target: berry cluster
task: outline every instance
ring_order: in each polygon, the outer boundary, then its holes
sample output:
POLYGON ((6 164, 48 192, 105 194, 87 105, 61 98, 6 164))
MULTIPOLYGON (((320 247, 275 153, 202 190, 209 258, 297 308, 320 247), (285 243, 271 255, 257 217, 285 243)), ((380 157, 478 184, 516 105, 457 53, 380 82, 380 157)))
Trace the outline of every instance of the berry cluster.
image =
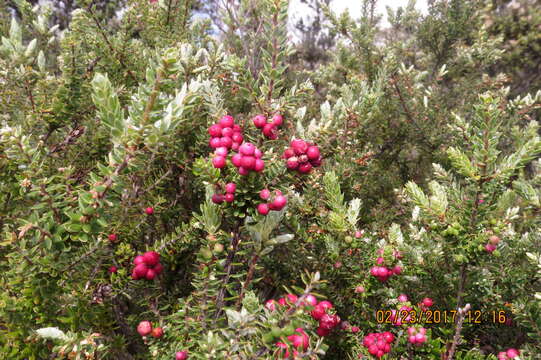
POLYGON ((367 348, 369 353, 379 358, 390 352, 391 348, 391 344, 395 338, 393 334, 389 332, 382 333, 371 333, 366 336, 363 341, 363 345, 367 348))
POLYGON ((267 122, 267 118, 263 115, 260 114, 255 116, 252 120, 256 128, 262 129, 262 132, 265 137, 271 140, 276 140, 278 136, 277 127, 281 126, 283 122, 283 117, 279 114, 275 114, 272 118, 271 122, 267 122))
POLYGON ((311 312, 311 315, 314 319, 319 321, 319 325, 316 332, 319 336, 325 336, 329 335, 334 328, 340 324, 341 320, 339 316, 335 314, 330 314, 326 311, 334 307, 331 302, 325 300, 316 304, 311 312))
POLYGON ((132 279, 137 280, 144 278, 148 280, 152 280, 163 271, 163 266, 159 263, 160 256, 157 252, 153 251, 149 251, 141 255, 136 256, 133 261, 135 266, 132 272, 132 279))
POLYGON ((407 331, 408 335, 408 341, 412 344, 417 345, 415 346, 420 346, 427 341, 426 334, 426 329, 422 327, 421 328, 409 327, 407 331))
MULTIPOLYGON (((371 275, 375 276, 381 282, 385 282, 393 275, 399 275, 402 271, 402 267, 399 265, 394 265, 393 267, 389 267, 385 266, 385 260, 382 255, 384 251, 382 248, 378 250, 379 257, 377 257, 376 262, 377 266, 373 266, 370 271, 371 275)), ((399 251, 393 250, 393 257, 398 260, 402 258, 402 254, 399 251)))
POLYGON ((240 175, 248 175, 250 171, 261 172, 264 170, 265 163, 261 158, 263 154, 256 146, 250 143, 243 143, 239 148, 239 152, 233 156, 232 155, 231 161, 235 167, 237 167, 240 175))
POLYGON ((489 237, 489 241, 484 247, 485 251, 489 253, 491 253, 495 251, 500 241, 500 239, 498 236, 494 235, 493 235, 489 237))
POLYGON ((290 170, 295 170, 302 174, 306 174, 310 172, 313 167, 320 167, 322 160, 318 146, 308 143, 301 139, 295 139, 290 142, 290 147, 285 150, 282 157, 286 160, 286 167, 290 170))
POLYGON ((234 119, 231 115, 226 115, 221 118, 217 124, 213 124, 208 128, 208 132, 211 137, 209 144, 214 149, 224 148, 227 150, 231 149, 237 151, 240 145, 243 141, 242 128, 241 130, 240 126, 234 123, 234 119))
POLYGON ((233 202, 235 198, 234 194, 236 190, 236 184, 234 183, 230 183, 226 184, 225 189, 226 194, 225 195, 217 193, 213 194, 212 198, 212 202, 216 204, 220 204, 224 201, 228 202, 229 203, 233 202))
POLYGON ((150 334, 152 337, 157 338, 161 338, 163 335, 163 330, 161 327, 157 327, 153 328, 151 322, 149 321, 142 321, 138 324, 137 328, 137 332, 142 336, 146 336, 150 334))
POLYGON ((287 204, 287 199, 280 190, 275 190, 274 195, 271 200, 271 192, 267 188, 260 191, 259 195, 261 199, 266 201, 269 200, 267 203, 261 203, 257 206, 257 210, 259 214, 263 215, 267 215, 271 210, 278 211, 282 210, 287 204))
POLYGON ((512 348, 511 348, 506 351, 500 352, 499 352, 497 357, 498 359, 499 360, 504 360, 513 359, 519 356, 520 355, 520 351, 516 349, 512 348))

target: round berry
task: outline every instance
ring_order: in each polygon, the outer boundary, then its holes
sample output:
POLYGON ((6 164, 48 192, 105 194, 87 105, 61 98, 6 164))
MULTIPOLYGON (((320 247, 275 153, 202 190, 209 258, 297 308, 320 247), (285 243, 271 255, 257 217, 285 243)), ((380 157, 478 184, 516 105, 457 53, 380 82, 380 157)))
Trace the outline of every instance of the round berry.
POLYGON ((188 358, 188 352, 186 351, 177 351, 175 355, 175 360, 187 360, 188 358))
POLYGON ((261 198, 263 200, 268 200, 270 198, 271 194, 271 193, 268 189, 264 189, 259 192, 260 199, 261 198))
POLYGON ((277 196, 276 196, 272 203, 274 207, 278 209, 279 210, 283 209, 287 203, 287 199, 285 196, 281 195, 277 196))
POLYGON ((427 297, 422 300, 422 304, 426 307, 431 307, 433 304, 433 300, 430 298, 427 297))
POLYGON ((113 265, 114 266, 112 266, 108 269, 109 273, 116 273, 118 269, 117 268, 117 267, 113 265))
POLYGON ((249 170, 241 166, 241 167, 238 168, 238 171, 240 175, 245 176, 249 174, 249 170))
POLYGON ((256 128, 262 128, 267 124, 267 120, 265 116, 263 115, 256 115, 252 120, 256 128))
POLYGON ((147 264, 148 266, 152 266, 157 265, 160 259, 160 255, 156 252, 154 251, 150 251, 143 254, 143 258, 146 265, 147 264))
POLYGON ((231 136, 233 142, 236 143, 240 144, 244 141, 242 133, 236 132, 231 136))
POLYGON ((154 212, 154 211, 153 207, 148 207, 145 209, 145 213, 148 215, 152 215, 154 212))
POLYGON ((226 158, 223 156, 218 156, 220 155, 216 156, 212 159, 212 163, 215 168, 219 168, 220 169, 226 166, 226 158))
POLYGON ((145 278, 148 280, 153 280, 157 275, 157 274, 154 269, 148 269, 145 275, 145 278))
POLYGON ((295 154, 294 150, 291 148, 287 148, 284 152, 281 158, 288 159, 294 156, 295 154))
POLYGON ((499 236, 493 235, 489 237, 489 240, 490 244, 494 245, 498 245, 500 241, 500 238, 498 237, 499 236))
POLYGON ((295 154, 300 155, 305 154, 308 148, 308 145, 304 140, 300 139, 295 139, 291 141, 291 148, 294 150, 295 154))
POLYGON ((229 193, 234 194, 236 190, 236 184, 234 183, 228 183, 227 185, 226 183, 225 189, 226 193, 229 193))
POLYGON ((260 159, 262 156, 263 154, 257 147, 254 151, 254 156, 256 159, 260 159))
POLYGON ((312 168, 312 165, 309 163, 304 163, 299 165, 298 170, 301 173, 306 174, 310 172, 312 168))
POLYGON ((258 205, 257 208, 258 213, 262 215, 266 215, 268 214, 270 210, 268 204, 264 203, 262 203, 258 205))
POLYGON ((150 321, 142 321, 138 324, 137 328, 137 332, 142 336, 146 336, 150 334, 152 330, 152 325, 150 321))
POLYGON ((316 306, 318 302, 315 296, 311 294, 308 294, 305 298, 305 303, 310 306, 316 306))
POLYGON ((256 161, 255 157, 251 156, 243 156, 241 160, 241 167, 245 168, 249 170, 250 170, 254 169, 255 165, 255 161, 256 161))
POLYGON ((265 306, 268 310, 273 311, 276 309, 276 304, 275 300, 271 299, 265 303, 265 306))
POLYGON ((278 114, 275 114, 272 118, 272 124, 276 125, 274 126, 278 126, 282 125, 283 121, 283 119, 282 115, 278 114))
POLYGON ((211 200, 213 203, 218 204, 219 204, 223 203, 224 199, 224 196, 221 194, 213 194, 211 200))
POLYGON ((134 259, 133 261, 134 265, 137 265, 145 263, 144 257, 141 255, 137 255, 134 259))
POLYGON ((221 137, 222 135, 222 126, 221 126, 218 124, 214 124, 209 127, 208 132, 212 137, 221 137))
POLYGON ((233 202, 235 197, 234 194, 230 193, 227 193, 224 197, 225 201, 229 203, 233 202))
POLYGON ((219 124, 223 127, 228 127, 232 128, 234 125, 234 119, 233 117, 229 115, 225 115, 220 119, 219 124))
POLYGON ((229 137, 221 137, 220 140, 220 146, 222 147, 231 148, 233 143, 232 139, 229 137))
POLYGON ((133 271, 133 272, 138 278, 142 278, 146 276, 148 270, 149 270, 147 266, 144 264, 138 264, 140 265, 136 265, 133 271))
POLYGON ((239 152, 243 155, 247 156, 251 156, 254 155, 255 150, 256 146, 250 143, 243 143, 239 148, 239 152))
POLYGON ((299 165, 299 163, 297 157, 291 157, 287 159, 286 166, 289 170, 296 170, 299 165))
POLYGON ((264 170, 265 165, 264 161, 260 159, 256 159, 255 162, 254 166, 254 170, 257 172, 260 172, 264 170))
POLYGON ((240 167, 241 166, 241 162, 242 156, 241 154, 236 154, 232 156, 231 159, 232 164, 236 167, 240 167))
POLYGON ((228 149, 225 147, 220 147, 216 149, 214 153, 215 155, 224 157, 227 156, 228 152, 228 149))
POLYGON ((315 145, 308 147, 308 148, 306 152, 307 157, 311 160, 315 160, 319 158, 320 154, 319 148, 316 146, 315 145))
POLYGON ((112 242, 116 242, 117 238, 117 235, 115 234, 109 234, 108 239, 112 242))
POLYGON ((211 147, 215 149, 220 147, 221 145, 220 137, 213 137, 210 141, 209 143, 211 147))
POLYGON ((155 271, 156 275, 162 274, 161 273, 163 270, 163 265, 162 265, 159 263, 155 265, 153 269, 155 271))
POLYGON ((272 140, 278 139, 277 138, 277 132, 276 128, 274 124, 266 124, 263 128, 262 133, 263 131, 264 136, 272 140))
POLYGON ((164 333, 162 328, 161 327, 157 327, 151 330, 151 336, 155 338, 160 338, 162 337, 164 333))

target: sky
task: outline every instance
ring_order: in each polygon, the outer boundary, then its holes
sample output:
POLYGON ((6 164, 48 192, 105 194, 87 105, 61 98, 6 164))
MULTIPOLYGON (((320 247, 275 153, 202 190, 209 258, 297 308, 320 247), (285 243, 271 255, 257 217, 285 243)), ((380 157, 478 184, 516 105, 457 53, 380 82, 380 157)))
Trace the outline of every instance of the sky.
MULTIPOLYGON (((360 13, 362 0, 333 0, 331 3, 331 9, 338 13, 348 10, 351 16, 355 19, 360 13)), ((376 8, 376 12, 383 15, 381 26, 388 24, 386 18, 387 13, 386 8, 388 6, 394 9, 407 6, 409 0, 378 0, 376 8)), ((309 12, 308 8, 298 0, 291 0, 289 11, 291 21, 294 21, 301 16, 306 16, 309 12)), ((423 13, 426 14, 427 10, 427 0, 416 0, 415 7, 423 13)))

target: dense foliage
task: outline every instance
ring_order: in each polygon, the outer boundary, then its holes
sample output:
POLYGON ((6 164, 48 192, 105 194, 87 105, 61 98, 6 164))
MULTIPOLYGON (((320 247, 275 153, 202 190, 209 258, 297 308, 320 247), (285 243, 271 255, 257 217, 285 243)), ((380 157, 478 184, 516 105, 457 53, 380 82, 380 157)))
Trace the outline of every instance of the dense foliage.
POLYGON ((332 13, 329 0, 305 1, 317 16, 296 24, 300 42, 290 40, 287 0, 194 1, 189 0, 57 1, 50 3, 16 0, 0 3, 0 353, 2 359, 370 359, 541 359, 541 137, 537 118, 540 113, 539 30, 541 7, 536 1, 502 1, 432 0, 424 16, 413 5, 389 12, 390 27, 381 28, 373 0, 364 0, 360 17, 332 13))

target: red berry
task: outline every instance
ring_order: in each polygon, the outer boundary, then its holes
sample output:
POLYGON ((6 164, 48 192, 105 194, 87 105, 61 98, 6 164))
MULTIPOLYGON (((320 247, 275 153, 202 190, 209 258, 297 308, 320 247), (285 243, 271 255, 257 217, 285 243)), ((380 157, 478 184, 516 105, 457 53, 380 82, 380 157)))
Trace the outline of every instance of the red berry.
POLYGON ((148 266, 152 266, 157 265, 160 259, 160 255, 156 252, 154 251, 150 251, 143 254, 144 261, 148 266))
POLYGON ((145 209, 145 213, 148 215, 152 215, 154 212, 154 211, 153 207, 148 207, 145 209))
POLYGON ((134 258, 133 262, 135 266, 136 265, 142 264, 146 261, 144 261, 144 257, 142 255, 138 255, 134 258))
POLYGON ((264 169, 265 165, 264 161, 260 159, 256 159, 255 162, 254 166, 254 170, 257 172, 262 172, 264 169))
POLYGON ((241 166, 241 167, 238 168, 238 171, 240 175, 245 176, 249 174, 249 170, 241 166))
POLYGON ((273 140, 277 139, 278 135, 277 134, 277 130, 274 124, 267 124, 263 127, 263 131, 262 131, 264 135, 265 136, 270 139, 273 140))
POLYGON ((273 311, 276 309, 276 304, 275 300, 271 299, 269 300, 265 303, 265 307, 270 310, 273 311))
POLYGON ((226 193, 234 194, 236 190, 236 184, 234 183, 228 183, 227 185, 226 183, 225 189, 226 193))
POLYGON ((210 140, 209 145, 213 148, 215 149, 220 147, 221 145, 220 137, 215 137, 211 139, 210 140))
POLYGON ((291 157, 287 159, 286 166, 289 170, 296 170, 299 165, 298 158, 296 157, 291 157))
POLYGON ((157 275, 157 274, 154 269, 148 269, 145 275, 145 278, 148 280, 153 280, 157 275))
POLYGON ((301 173, 306 174, 310 172, 312 168, 312 165, 309 163, 304 163, 299 165, 298 170, 301 173))
POLYGON ((109 234, 108 238, 111 242, 115 242, 117 239, 117 235, 115 234, 109 234))
POLYGON ((220 140, 220 146, 222 147, 231 148, 233 143, 232 139, 229 137, 221 137, 220 140))
POLYGON ((241 167, 243 167, 248 170, 250 170, 254 169, 255 165, 255 161, 256 161, 255 157, 251 156, 243 156, 241 160, 241 167))
POLYGON ((163 266, 159 263, 155 265, 153 269, 156 274, 157 275, 161 274, 161 273, 163 270, 163 266))
POLYGON ((307 157, 311 160, 315 160, 319 158, 320 154, 319 148, 316 146, 309 146, 306 152, 307 157))
POLYGON ((256 115, 252 120, 256 128, 262 128, 267 124, 267 120, 265 116, 263 115, 256 115))
POLYGON ((287 199, 285 196, 281 195, 278 196, 277 195, 272 203, 272 205, 278 210, 280 210, 284 208, 287 203, 287 199))
POLYGON ((433 300, 430 298, 427 297, 422 300, 422 304, 426 307, 431 307, 433 304, 433 300))
POLYGON ((305 303, 310 306, 316 306, 318 302, 315 296, 311 294, 307 294, 305 298, 305 303))
POLYGON ((234 125, 234 119, 233 117, 229 115, 225 115, 220 119, 219 124, 223 127, 233 127, 234 125))
POLYGON ((235 197, 234 194, 228 193, 227 193, 224 198, 225 198, 225 201, 229 203, 233 202, 235 197))
POLYGON ((176 352, 175 356, 175 360, 187 360, 188 358, 188 352, 186 351, 178 351, 180 352, 176 352))
POLYGON ((352 333, 356 333, 360 331, 360 328, 356 326, 352 326, 350 329, 352 333))
POLYGON ((239 148, 239 152, 243 155, 248 156, 253 156, 256 148, 255 145, 254 145, 250 143, 243 143, 239 148))
POLYGON ((304 140, 300 139, 295 139, 291 141, 291 148, 294 150, 295 154, 300 155, 305 154, 308 148, 308 145, 304 140))
POLYGON ((278 114, 275 114, 272 118, 272 124, 276 125, 274 126, 278 126, 282 125, 283 121, 283 119, 282 115, 278 114))
POLYGON ((220 169, 226 166, 226 158, 222 156, 216 156, 212 159, 212 163, 215 168, 219 168, 220 169))
POLYGON ((259 192, 260 199, 261 198, 263 200, 268 200, 270 198, 271 194, 271 193, 268 189, 264 189, 259 192))
POLYGON ((228 152, 228 149, 225 147, 220 147, 216 149, 214 153, 215 155, 224 157, 227 156, 228 152))
POLYGON ((231 161, 235 167, 239 167, 241 166, 241 162, 242 156, 241 154, 236 154, 231 157, 231 161))
POLYGON ((263 154, 257 147, 254 151, 254 156, 256 159, 260 159, 262 156, 263 154))
POLYGON ((489 253, 491 253, 496 250, 496 246, 492 244, 486 244, 485 246, 485 250, 489 253))
POLYGON ((294 156, 295 154, 294 150, 291 148, 287 148, 284 152, 282 156, 282 158, 287 159, 294 156))
POLYGON ((137 329, 137 331, 141 336, 145 336, 149 335, 152 331, 152 326, 151 322, 147 321, 142 321, 138 324, 137 329))
POLYGON ((148 267, 144 264, 138 264, 140 265, 136 265, 133 271, 133 272, 138 278, 142 278, 146 276, 148 269, 148 267))
POLYGON ((379 265, 380 265, 384 263, 384 259, 383 257, 379 257, 376 259, 376 263, 379 265))
POLYGON ((311 316, 316 320, 320 320, 326 313, 326 308, 320 305, 322 304, 320 302, 319 304, 315 306, 315 307, 311 312, 311 316))
POLYGON ((294 304, 298 301, 298 297, 296 295, 292 294, 287 294, 286 297, 286 301, 291 304, 293 305, 294 304))
POLYGON ((116 273, 118 269, 117 268, 117 267, 113 265, 113 266, 110 267, 108 271, 110 272, 108 273, 116 273))
POLYGON ((334 308, 333 307, 332 303, 326 300, 321 301, 318 305, 319 307, 320 305, 323 309, 327 310, 328 309, 334 308))
POLYGON ((208 132, 209 133, 211 137, 215 138, 216 137, 221 137, 222 135, 222 126, 221 126, 218 124, 214 124, 209 127, 208 132))
POLYGON ((384 332, 382 335, 383 339, 388 343, 392 343, 393 342, 395 338, 393 334, 390 332, 384 332))
POLYGON ((233 129, 230 127, 224 127, 222 130, 222 136, 225 137, 232 137, 234 133, 233 129))
POLYGON ((318 336, 322 337, 326 336, 330 334, 330 330, 321 328, 322 327, 318 327, 316 331, 317 335, 320 335, 318 336))
POLYGON ((321 156, 315 160, 311 160, 311 163, 313 167, 317 167, 321 166, 322 160, 321 156))
POLYGON ((268 204, 264 203, 262 203, 257 206, 257 211, 262 215, 266 215, 268 214, 270 210, 268 204))
POLYGON ((240 144, 244 141, 243 136, 241 133, 235 132, 237 133, 233 133, 233 135, 231 137, 233 142, 236 143, 240 144))
POLYGON ((153 329, 152 328, 151 335, 155 338, 160 338, 162 337, 164 333, 162 328, 161 327, 157 327, 153 329))
POLYGON ((407 302, 408 300, 408 298, 406 294, 402 294, 398 296, 398 301, 401 302, 407 302))
POLYGON ((319 319, 319 327, 329 330, 335 327, 337 324, 338 323, 335 318, 335 315, 325 314, 319 319))
POLYGON ((223 203, 224 199, 224 196, 221 194, 213 194, 211 200, 213 203, 218 204, 219 204, 223 203))

